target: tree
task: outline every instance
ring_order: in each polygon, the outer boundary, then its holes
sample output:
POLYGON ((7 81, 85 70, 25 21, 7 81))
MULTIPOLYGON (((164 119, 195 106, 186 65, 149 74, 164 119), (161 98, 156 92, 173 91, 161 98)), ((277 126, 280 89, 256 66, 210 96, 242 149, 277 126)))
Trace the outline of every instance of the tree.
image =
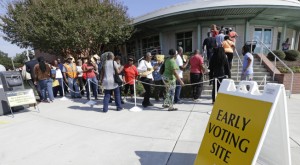
POLYGON ((106 45, 118 45, 124 43, 131 36, 133 29, 130 18, 127 13, 127 7, 123 6, 123 4, 113 0, 27 0, 19 0, 8 4, 7 12, 4 16, 0 16, 2 20, 0 27, 5 35, 4 39, 23 48, 31 47, 49 53, 60 55, 66 55, 67 52, 78 53, 88 50, 92 52, 98 52, 101 46, 106 45))
POLYGON ((6 69, 13 69, 12 62, 10 57, 8 57, 8 54, 3 52, 0 50, 0 65, 1 63, 4 67, 5 66, 6 69))
POLYGON ((26 59, 27 61, 27 55, 26 57, 27 53, 28 52, 24 51, 21 53, 16 54, 16 55, 13 60, 14 62, 15 67, 18 68, 23 66, 25 61, 26 59))

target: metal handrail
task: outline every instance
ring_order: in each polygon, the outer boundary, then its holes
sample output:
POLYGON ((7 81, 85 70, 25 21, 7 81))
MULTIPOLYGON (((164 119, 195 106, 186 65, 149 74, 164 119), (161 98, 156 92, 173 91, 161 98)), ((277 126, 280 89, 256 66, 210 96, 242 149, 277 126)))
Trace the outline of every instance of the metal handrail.
POLYGON ((237 77, 237 82, 239 78, 239 74, 240 66, 239 66, 241 63, 241 67, 243 65, 240 57, 236 49, 235 48, 235 52, 238 58, 238 64, 237 77))
MULTIPOLYGON (((273 82, 275 78, 276 60, 277 62, 277 59, 280 63, 281 61, 281 64, 291 72, 292 76, 290 88, 289 98, 291 97, 292 93, 293 85, 294 77, 294 73, 291 68, 288 67, 279 57, 275 55, 273 51, 268 48, 262 41, 258 40, 256 41, 258 42, 263 46, 268 49, 270 53, 275 57, 274 62, 275 63, 273 69, 273 82)), ((261 48, 262 50, 262 47, 261 48)))

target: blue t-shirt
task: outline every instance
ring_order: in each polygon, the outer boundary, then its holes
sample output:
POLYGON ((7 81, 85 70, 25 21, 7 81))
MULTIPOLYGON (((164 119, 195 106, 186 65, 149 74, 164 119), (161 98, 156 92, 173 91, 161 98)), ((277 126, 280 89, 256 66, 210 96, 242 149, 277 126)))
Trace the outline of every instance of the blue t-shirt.
POLYGON ((252 59, 251 60, 251 63, 249 67, 247 69, 245 73, 247 75, 253 74, 253 55, 252 54, 248 52, 248 53, 245 54, 243 60, 243 72, 245 70, 248 64, 248 58, 252 59))
MULTIPOLYGON (((155 82, 156 81, 162 80, 161 73, 160 75, 159 71, 162 65, 161 63, 157 68, 157 69, 152 72, 152 74, 155 82)), ((153 67, 153 69, 156 64, 157 66, 157 61, 152 60, 151 63, 151 64, 153 67)))

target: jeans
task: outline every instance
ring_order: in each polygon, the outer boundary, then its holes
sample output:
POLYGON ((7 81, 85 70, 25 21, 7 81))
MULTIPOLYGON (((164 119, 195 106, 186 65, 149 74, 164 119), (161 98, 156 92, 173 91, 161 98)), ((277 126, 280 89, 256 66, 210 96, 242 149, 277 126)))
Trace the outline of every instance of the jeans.
POLYGON ((53 81, 50 77, 47 81, 47 90, 49 99, 52 101, 54 100, 53 90, 52 83, 53 85, 53 81))
POLYGON ((89 85, 90 82, 90 86, 92 88, 93 94, 96 100, 97 98, 97 92, 98 88, 97 90, 98 85, 98 81, 96 77, 92 77, 94 78, 87 78, 87 82, 88 82, 89 82, 86 86, 87 99, 90 100, 90 92, 89 85))
POLYGON ((47 99, 46 90, 47 92, 47 80, 46 79, 44 80, 39 80, 38 84, 39 82, 39 84, 41 95, 41 99, 40 97, 41 101, 46 101, 47 99))
POLYGON ((122 109, 121 104, 120 95, 120 91, 118 86, 117 88, 110 90, 105 89, 104 92, 103 107, 103 112, 107 112, 108 110, 108 106, 112 91, 114 91, 115 103, 117 107, 117 111, 118 110, 122 109))
POLYGON ((181 101, 180 98, 181 88, 182 88, 179 81, 177 79, 176 82, 176 86, 175 91, 174 102, 176 103, 181 101))
POLYGON ((70 87, 70 91, 71 97, 75 98, 73 97, 81 97, 79 92, 79 88, 77 82, 77 78, 68 78, 70 77, 67 78, 69 89, 70 87))
POLYGON ((149 84, 145 84, 143 83, 143 86, 145 90, 144 97, 142 104, 144 106, 148 106, 150 103, 151 87, 150 85, 147 85, 152 83, 152 80, 145 77, 142 77, 140 80, 143 82, 148 83, 149 84))
POLYGON ((203 83, 202 83, 199 82, 203 82, 203 74, 201 73, 190 73, 190 80, 192 84, 195 83, 199 83, 201 84, 198 84, 192 85, 192 91, 193 99, 199 99, 201 96, 202 91, 203 83))

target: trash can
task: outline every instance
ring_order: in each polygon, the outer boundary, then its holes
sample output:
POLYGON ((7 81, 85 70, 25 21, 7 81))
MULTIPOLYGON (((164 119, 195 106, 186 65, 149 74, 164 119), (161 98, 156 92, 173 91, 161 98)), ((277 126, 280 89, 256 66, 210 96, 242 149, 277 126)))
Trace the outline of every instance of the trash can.
POLYGON ((251 52, 251 53, 254 52, 254 51, 256 47, 257 41, 246 41, 245 47, 246 46, 247 46, 251 52), (252 47, 252 51, 251 49, 252 47))
MULTIPOLYGON (((24 86, 22 77, 20 73, 21 72, 13 71, 3 71, 5 72, 0 72, 0 102, 1 100, 0 107, 0 115, 4 115, 10 113, 10 110, 5 92, 11 91, 24 90, 24 86)), ((24 109, 24 107, 22 106, 18 106, 16 107, 12 107, 13 112, 14 111, 18 111, 24 109)))

